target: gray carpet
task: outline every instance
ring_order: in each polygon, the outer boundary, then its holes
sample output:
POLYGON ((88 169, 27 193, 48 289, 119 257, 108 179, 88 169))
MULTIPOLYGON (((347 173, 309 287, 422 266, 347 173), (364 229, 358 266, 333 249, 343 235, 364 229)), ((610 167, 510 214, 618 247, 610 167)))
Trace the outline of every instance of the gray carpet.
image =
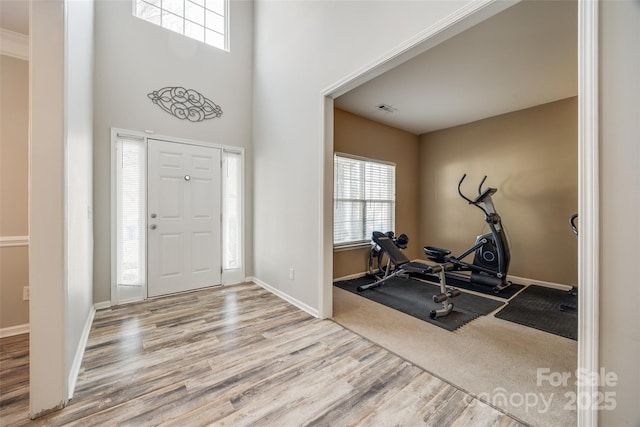
POLYGON ((433 303, 432 296, 440 292, 440 286, 414 279, 393 278, 380 287, 358 292, 357 287, 364 284, 373 283, 372 279, 364 277, 357 279, 335 282, 335 286, 399 311, 443 328, 452 331, 480 316, 490 313, 505 304, 499 301, 474 295, 463 293, 459 296, 450 300, 454 305, 454 309, 449 315, 436 319, 430 319, 429 314, 432 309, 442 309, 442 303, 433 303))

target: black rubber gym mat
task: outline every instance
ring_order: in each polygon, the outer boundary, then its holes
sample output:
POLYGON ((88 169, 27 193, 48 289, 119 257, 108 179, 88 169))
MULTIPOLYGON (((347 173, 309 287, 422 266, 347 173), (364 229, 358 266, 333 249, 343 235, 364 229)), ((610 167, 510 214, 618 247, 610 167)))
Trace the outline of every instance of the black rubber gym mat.
POLYGON ((479 316, 488 314, 502 306, 504 302, 465 293, 450 300, 454 305, 454 309, 449 315, 436 319, 430 319, 429 314, 432 309, 442 309, 442 303, 433 303, 432 296, 440 292, 439 286, 419 280, 407 278, 393 278, 381 286, 360 292, 357 291, 357 287, 364 284, 372 283, 373 279, 364 278, 335 282, 335 286, 384 305, 451 331, 460 327, 479 316))
POLYGON ((503 309, 496 313, 495 317, 571 339, 577 340, 578 319, 577 310, 569 311, 560 310, 561 305, 577 307, 577 297, 571 295, 566 291, 558 290, 535 285, 530 285, 510 301, 503 309))
MULTIPOLYGON (((457 288, 471 290, 476 292, 494 296, 505 299, 509 299, 522 289, 524 288, 524 285, 518 284, 513 284, 497 293, 494 292, 492 287, 472 283, 454 278, 447 278, 447 283, 449 286, 453 286, 457 288)), ((436 276, 417 274, 415 276, 421 279, 437 283, 439 283, 439 278, 436 276)))

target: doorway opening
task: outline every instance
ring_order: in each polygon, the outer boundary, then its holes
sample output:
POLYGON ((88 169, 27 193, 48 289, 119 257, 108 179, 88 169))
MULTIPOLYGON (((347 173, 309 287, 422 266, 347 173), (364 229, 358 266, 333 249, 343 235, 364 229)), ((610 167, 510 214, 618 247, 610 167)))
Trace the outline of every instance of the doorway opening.
MULTIPOLYGON (((581 235, 578 242, 578 280, 580 284, 579 305, 579 333, 577 347, 577 368, 589 372, 598 372, 597 358, 598 340, 597 331, 598 259, 597 255, 598 241, 597 219, 598 215, 598 196, 597 82, 597 7, 588 2, 578 1, 578 73, 579 77, 578 90, 578 210, 581 221, 581 235)), ((320 296, 322 316, 330 317, 334 314, 332 285, 333 273, 332 211, 333 201, 333 179, 332 158, 334 150, 334 100, 339 97, 382 74, 386 71, 428 50, 439 43, 502 11, 506 6, 491 2, 474 5, 459 15, 450 17, 422 34, 420 42, 407 43, 383 59, 372 64, 360 73, 348 77, 324 91, 324 156, 323 160, 324 182, 323 204, 324 208, 323 257, 323 285, 320 296)), ((595 412, 587 408, 578 408, 577 417, 579 423, 593 418, 595 412)), ((596 391, 593 385, 581 384, 578 393, 596 391)))

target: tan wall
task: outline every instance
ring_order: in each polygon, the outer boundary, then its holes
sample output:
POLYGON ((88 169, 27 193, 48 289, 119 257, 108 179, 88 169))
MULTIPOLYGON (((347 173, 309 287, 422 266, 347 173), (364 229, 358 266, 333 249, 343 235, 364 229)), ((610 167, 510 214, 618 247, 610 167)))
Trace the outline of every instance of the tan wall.
MULTIPOLYGON (((10 237, 28 237, 28 89, 28 61, 2 55, 0 59, 0 89, 1 95, 0 118, 0 235, 3 239, 10 237)), ((2 247, 0 251, 0 312, 0 329, 29 323, 28 302, 22 300, 22 288, 28 285, 28 251, 26 246, 2 247)))
MULTIPOLYGON (((335 109, 334 122, 334 151, 396 163, 396 230, 396 234, 406 233, 410 240, 406 253, 409 258, 416 258, 421 247, 418 237, 418 137, 413 134, 390 127, 352 114, 339 109, 335 109)), ((369 247, 360 249, 334 251, 333 277, 337 278, 352 274, 361 273, 367 270, 369 255, 369 247)))
POLYGON ((29 301, 23 301, 23 297, 22 292, 24 287, 29 285, 28 264, 28 246, 17 246, 15 247, 0 247, 0 329, 27 324, 29 323, 29 301))
POLYGON ((457 183, 464 172, 468 175, 463 188, 465 193, 476 195, 478 183, 484 175, 489 175, 485 185, 499 188, 493 199, 505 227, 511 250, 510 275, 569 285, 577 285, 577 242, 568 225, 568 217, 578 209, 577 170, 577 99, 575 97, 423 135, 420 139, 421 178, 420 227, 419 241, 429 245, 447 248, 459 254, 473 244, 476 236, 489 231, 481 212, 461 199, 457 193, 457 183))

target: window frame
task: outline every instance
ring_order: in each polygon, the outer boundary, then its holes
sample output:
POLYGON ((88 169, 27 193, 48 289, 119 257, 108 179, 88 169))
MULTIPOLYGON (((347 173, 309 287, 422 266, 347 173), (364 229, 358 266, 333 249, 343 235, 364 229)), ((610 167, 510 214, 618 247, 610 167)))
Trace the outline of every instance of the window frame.
POLYGON ((230 52, 230 35, 229 27, 230 21, 229 17, 230 13, 230 0, 220 0, 223 4, 223 10, 222 14, 214 10, 207 7, 207 0, 177 0, 183 2, 181 14, 165 8, 163 3, 168 0, 132 0, 132 12, 133 16, 144 21, 181 35, 226 52, 230 52), (138 14, 139 4, 146 4, 154 8, 158 9, 160 13, 159 22, 145 17, 138 14), (203 7, 203 13, 202 24, 187 17, 187 7, 188 3, 192 3, 197 7, 203 7), (222 18, 223 32, 218 31, 207 25, 207 12, 211 13, 222 18), (181 31, 163 25, 162 20, 166 13, 181 20, 181 31), (191 35, 187 34, 187 22, 200 27, 203 29, 203 39, 197 38, 191 35), (207 32, 209 31, 222 36, 223 40, 222 46, 216 43, 207 42, 207 32), (202 1, 202 5, 198 4, 202 1))
POLYGON ((116 168, 116 230, 117 234, 116 243, 116 286, 127 286, 146 287, 146 264, 147 260, 146 245, 146 206, 147 196, 146 191, 147 157, 146 144, 144 139, 128 135, 118 134, 115 142, 116 168), (125 242, 123 237, 125 233, 125 223, 123 210, 125 205, 123 198, 125 194, 124 189, 125 184, 123 172, 125 168, 124 149, 125 144, 137 145, 138 151, 137 168, 136 172, 139 192, 137 199, 139 210, 136 220, 138 228, 137 233, 137 239, 129 239, 129 241, 137 240, 139 248, 137 252, 138 272, 138 280, 134 283, 121 280, 124 268, 123 263, 125 248, 125 242))
MULTIPOLYGON (((389 211, 391 215, 389 222, 389 228, 384 230, 378 230, 384 232, 395 229, 395 225, 396 215, 395 211, 396 205, 396 164, 393 162, 350 154, 339 152, 334 152, 333 167, 334 192, 333 197, 333 207, 334 211, 333 220, 333 246, 334 250, 344 250, 359 247, 369 246, 371 240, 370 236, 363 235, 362 239, 348 241, 336 243, 335 239, 336 221, 336 207, 337 197, 336 186, 338 185, 337 168, 337 158, 343 158, 361 162, 365 164, 369 163, 377 165, 392 166, 392 199, 368 199, 364 197, 360 199, 344 199, 345 201, 352 200, 364 203, 363 207, 362 226, 363 234, 366 233, 367 225, 367 216, 366 209, 368 204, 373 201, 377 203, 389 203, 390 207, 389 211)), ((363 183, 367 181, 365 177, 363 183)))

